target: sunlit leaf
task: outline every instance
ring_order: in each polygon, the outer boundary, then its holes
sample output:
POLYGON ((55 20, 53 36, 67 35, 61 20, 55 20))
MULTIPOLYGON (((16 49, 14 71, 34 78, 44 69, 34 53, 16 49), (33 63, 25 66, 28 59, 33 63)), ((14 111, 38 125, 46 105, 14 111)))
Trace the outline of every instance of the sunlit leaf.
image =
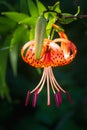
POLYGON ((37 19, 36 17, 29 17, 27 18, 26 18, 21 21, 19 21, 19 24, 26 24, 31 25, 35 24, 35 23, 37 19))
POLYGON ((37 7, 33 1, 34 0, 28 0, 28 8, 31 16, 36 16, 37 18, 38 14, 38 10, 37 7))
POLYGON ((49 21, 46 28, 46 32, 47 36, 49 36, 52 26, 53 22, 54 24, 56 20, 55 14, 54 16, 53 13, 49 13, 48 16, 49 21))
POLYGON ((2 12, 2 14, 15 21, 18 22, 26 18, 28 18, 28 15, 24 14, 25 13, 12 12, 2 12))
POLYGON ((21 41, 22 37, 22 35, 26 29, 24 26, 20 26, 14 31, 13 36, 11 40, 10 49, 11 51, 17 43, 18 45, 20 41, 21 41))
POLYGON ((34 39, 35 29, 35 27, 33 26, 31 26, 29 37, 30 40, 34 39))
POLYGON ((46 30, 47 38, 49 36, 52 26, 52 25, 55 21, 55 19, 51 19, 49 22, 49 24, 47 24, 46 30))
POLYGON ((35 1, 37 2, 37 5, 39 14, 40 16, 43 12, 44 10, 45 12, 46 8, 39 0, 35 1))
POLYGON ((51 10, 53 10, 57 12, 57 13, 61 13, 60 4, 59 0, 58 2, 57 2, 52 6, 47 7, 51 10))

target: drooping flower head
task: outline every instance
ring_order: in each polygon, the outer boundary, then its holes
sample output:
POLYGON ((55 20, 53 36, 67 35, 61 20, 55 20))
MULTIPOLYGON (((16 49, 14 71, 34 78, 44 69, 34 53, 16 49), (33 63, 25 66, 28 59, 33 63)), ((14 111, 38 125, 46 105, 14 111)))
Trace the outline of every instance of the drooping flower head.
MULTIPOLYGON (((56 80, 53 73, 52 68, 52 67, 63 66, 69 64, 75 58, 77 51, 77 49, 74 43, 70 41, 64 32, 62 31, 63 32, 58 32, 59 36, 60 37, 53 40, 45 39, 44 38, 42 50, 41 54, 40 59, 37 60, 35 57, 35 41, 33 40, 26 43, 23 47, 21 51, 21 54, 24 61, 30 65, 37 68, 44 68, 43 72, 42 77, 39 83, 36 87, 36 88, 31 91, 28 91, 26 100, 25 105, 28 105, 28 103, 30 96, 31 93, 34 93, 33 101, 33 105, 35 108, 36 104, 38 95, 40 93, 44 86, 45 82, 47 82, 47 104, 49 107, 50 103, 50 86, 52 89, 54 94, 54 98, 56 103, 56 106, 58 106, 60 105, 62 101, 62 97, 61 92, 64 92, 67 96, 71 104, 72 102, 72 100, 70 96, 68 91, 66 91, 62 88, 60 86, 56 80)), ((53 27, 58 28, 60 27, 54 24, 53 23, 53 27)))

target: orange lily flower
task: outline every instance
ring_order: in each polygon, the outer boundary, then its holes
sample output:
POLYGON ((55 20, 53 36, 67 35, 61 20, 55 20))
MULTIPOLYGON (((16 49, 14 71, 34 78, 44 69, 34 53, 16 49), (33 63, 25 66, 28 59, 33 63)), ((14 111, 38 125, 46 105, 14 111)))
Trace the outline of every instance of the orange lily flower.
MULTIPOLYGON (((27 107, 30 98, 30 94, 34 93, 33 100, 33 104, 32 102, 33 107, 35 107, 37 102, 38 94, 40 93, 44 86, 45 82, 47 83, 47 105, 50 106, 50 86, 52 89, 54 94, 54 98, 55 100, 56 106, 59 106, 61 104, 62 100, 62 94, 61 92, 65 93, 67 96, 67 97, 71 104, 72 102, 72 100, 68 91, 66 91, 60 86, 56 80, 52 70, 52 67, 63 66, 69 64, 75 58, 77 51, 77 49, 74 43, 70 41, 64 32, 58 32, 58 33, 60 37, 61 38, 57 38, 53 40, 45 39, 44 39, 42 51, 41 55, 39 60, 36 60, 35 55, 35 51, 34 53, 35 47, 35 41, 33 40, 26 43, 23 47, 21 51, 21 54, 24 61, 30 65, 37 68, 44 68, 43 72, 42 77, 39 83, 36 87, 36 88, 31 91, 28 91, 26 99, 25 104, 27 107)), ((53 23, 53 27, 59 29, 60 27, 54 24, 53 23)))

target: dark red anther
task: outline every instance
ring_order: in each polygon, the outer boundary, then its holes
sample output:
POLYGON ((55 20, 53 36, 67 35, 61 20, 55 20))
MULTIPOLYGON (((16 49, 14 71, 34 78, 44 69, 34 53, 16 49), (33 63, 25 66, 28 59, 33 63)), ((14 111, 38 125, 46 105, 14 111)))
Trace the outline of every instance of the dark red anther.
POLYGON ((59 100, 60 105, 62 102, 62 95, 61 90, 57 93, 59 100))
POLYGON ((33 97, 32 106, 35 107, 37 102, 38 95, 38 91, 37 89, 34 93, 33 97))
POLYGON ((55 93, 54 96, 55 102, 57 107, 59 107, 60 103, 59 102, 59 98, 57 93, 55 93))
POLYGON ((73 103, 72 99, 68 91, 66 91, 66 93, 68 100, 70 103, 71 105, 73 103))
POLYGON ((28 106, 29 101, 30 97, 30 91, 28 91, 27 94, 25 102, 25 106, 28 106))

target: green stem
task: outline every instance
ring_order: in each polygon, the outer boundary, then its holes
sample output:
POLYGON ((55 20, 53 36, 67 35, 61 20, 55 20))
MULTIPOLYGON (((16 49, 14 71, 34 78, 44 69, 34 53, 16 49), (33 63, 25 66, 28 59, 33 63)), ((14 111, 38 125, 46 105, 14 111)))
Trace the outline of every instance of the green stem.
POLYGON ((63 18, 62 17, 66 19, 71 18, 78 18, 82 19, 83 18, 87 18, 87 17, 86 13, 85 15, 75 15, 67 16, 63 16, 62 13, 58 13, 57 11, 51 10, 47 10, 43 12, 43 15, 46 13, 50 12, 55 13, 59 18, 63 18))

